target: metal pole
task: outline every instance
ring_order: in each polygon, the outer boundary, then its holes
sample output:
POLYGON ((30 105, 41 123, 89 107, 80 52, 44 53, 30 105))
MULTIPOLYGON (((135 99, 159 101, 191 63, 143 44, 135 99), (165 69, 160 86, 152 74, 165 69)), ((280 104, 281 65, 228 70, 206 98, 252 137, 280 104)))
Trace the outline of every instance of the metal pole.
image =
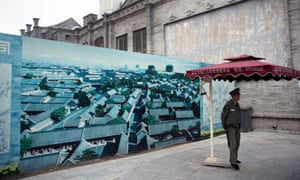
POLYGON ((213 137, 214 139, 213 134, 213 101, 212 86, 212 79, 210 79, 209 82, 209 97, 210 113, 210 140, 211 154, 211 158, 214 158, 214 148, 213 137))
POLYGON ((208 158, 204 161, 204 165, 220 167, 229 167, 231 166, 222 159, 214 157, 214 145, 213 138, 214 140, 213 130, 214 132, 213 125, 213 100, 212 83, 213 79, 211 77, 210 79, 206 81, 209 82, 209 97, 207 94, 208 100, 209 98, 210 118, 210 146, 211 154, 209 158, 208 158))

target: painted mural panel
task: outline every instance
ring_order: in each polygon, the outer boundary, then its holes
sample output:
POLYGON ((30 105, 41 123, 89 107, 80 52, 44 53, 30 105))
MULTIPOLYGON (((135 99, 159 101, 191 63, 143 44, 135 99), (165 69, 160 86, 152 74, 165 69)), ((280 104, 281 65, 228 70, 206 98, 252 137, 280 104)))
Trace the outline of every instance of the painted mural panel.
MULTIPOLYGON (((231 98, 229 94, 229 92, 233 90, 235 86, 235 84, 234 83, 230 83, 227 81, 213 81, 212 88, 213 86, 213 113, 214 129, 217 129, 222 128, 221 115, 221 114, 223 107, 227 101, 231 98)), ((201 130, 209 130, 210 123, 210 119, 209 102, 208 98, 203 98, 203 119, 201 119, 201 130)), ((209 88, 208 84, 205 84, 204 87, 207 92, 209 88)))
POLYGON ((22 152, 21 171, 28 171, 40 168, 46 168, 56 166, 65 166, 79 163, 83 160, 125 154, 162 147, 193 140, 200 139, 200 119, 202 119, 202 98, 199 94, 199 81, 185 78, 185 70, 209 65, 208 64, 182 59, 170 58, 80 45, 23 37, 22 59, 21 105, 23 113, 21 119, 22 124, 21 128, 23 140, 28 140, 32 145, 22 152), (58 160, 56 161, 44 160, 50 157, 58 160))
MULTIPOLYGON (((12 72, 12 68, 11 64, 0 63, 0 78, 1 76, 0 83, 0 100, 1 104, 0 109, 0 153, 8 153, 10 150, 10 134, 11 114, 11 92, 12 72)), ((9 53, 7 44, 4 44, 4 46, 1 46, 1 53, 9 53)), ((0 42, 2 44, 3 40, 2 42, 0 42)))
POLYGON ((11 173, 18 171, 20 156, 20 141, 19 137, 20 127, 20 90, 19 92, 20 87, 21 57, 21 37, 17 36, 4 34, 0 33, 0 104, 0 170, 0 175, 11 173))
MULTIPOLYGON (((21 57, 14 55, 14 51, 10 51, 8 44, 1 42, 1 53, 10 54, 15 62, 21 61, 22 74, 14 74, 13 65, 1 62, 1 102, 5 102, 7 106, 1 106, 1 134, 10 134, 8 126, 15 126, 8 121, 12 113, 7 112, 11 106, 17 107, 21 104, 19 121, 21 125, 20 171, 25 172, 39 169, 73 165, 85 160, 125 154, 162 147, 189 141, 200 139, 200 128, 205 128, 207 123, 206 101, 199 93, 199 80, 192 80, 185 78, 185 70, 207 66, 208 64, 181 59, 163 57, 73 44, 22 37, 21 57), (20 97, 18 101, 10 101, 9 92, 12 88, 11 82, 17 77, 21 77, 20 88, 20 97)), ((1 141, 1 152, 9 152, 9 137, 1 141)), ((217 104, 223 97, 215 96, 214 102, 217 104)), ((12 136, 16 142, 19 136, 12 136)))

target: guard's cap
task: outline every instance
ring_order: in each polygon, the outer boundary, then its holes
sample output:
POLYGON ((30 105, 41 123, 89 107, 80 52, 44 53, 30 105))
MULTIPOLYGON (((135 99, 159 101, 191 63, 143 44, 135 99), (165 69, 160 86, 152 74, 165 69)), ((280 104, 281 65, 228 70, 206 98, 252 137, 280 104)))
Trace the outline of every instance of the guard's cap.
POLYGON ((229 93, 231 96, 238 94, 239 96, 240 92, 240 88, 237 88, 233 90, 229 93))

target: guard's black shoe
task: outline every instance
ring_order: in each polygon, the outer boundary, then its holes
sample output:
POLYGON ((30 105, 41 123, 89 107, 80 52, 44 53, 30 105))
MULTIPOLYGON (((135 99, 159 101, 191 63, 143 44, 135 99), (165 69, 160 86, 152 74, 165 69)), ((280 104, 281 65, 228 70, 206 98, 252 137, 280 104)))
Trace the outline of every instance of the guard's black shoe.
POLYGON ((236 164, 231 164, 231 165, 235 170, 239 170, 239 166, 236 164))
POLYGON ((237 160, 237 163, 240 164, 241 164, 241 161, 237 160))

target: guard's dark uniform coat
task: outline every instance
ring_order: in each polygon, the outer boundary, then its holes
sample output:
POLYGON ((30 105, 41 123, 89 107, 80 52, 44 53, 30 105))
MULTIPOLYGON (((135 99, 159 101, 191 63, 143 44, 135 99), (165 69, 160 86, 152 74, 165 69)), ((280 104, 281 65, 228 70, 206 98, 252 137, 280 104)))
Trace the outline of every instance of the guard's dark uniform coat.
POLYGON ((232 101, 234 100, 229 100, 225 105, 223 108, 222 114, 221 115, 223 127, 226 130, 227 136, 228 145, 230 150, 230 163, 234 165, 238 164, 237 163, 238 157, 238 150, 240 143, 240 127, 241 119, 240 108, 239 103, 232 101))

